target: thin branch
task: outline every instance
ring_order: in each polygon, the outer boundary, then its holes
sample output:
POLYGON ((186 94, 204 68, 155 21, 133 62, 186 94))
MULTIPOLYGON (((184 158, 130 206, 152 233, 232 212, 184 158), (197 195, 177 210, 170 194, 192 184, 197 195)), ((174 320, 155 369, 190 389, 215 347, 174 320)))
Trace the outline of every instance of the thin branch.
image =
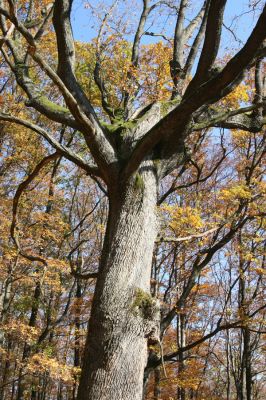
POLYGON ((17 117, 2 113, 0 113, 0 120, 6 121, 18 124, 30 129, 37 133, 47 140, 48 143, 63 156, 77 165, 88 173, 94 175, 99 175, 99 171, 97 167, 89 164, 80 157, 73 152, 68 148, 61 144, 50 134, 45 130, 37 125, 31 122, 17 117))
POLYGON ((162 140, 164 145, 161 154, 162 159, 169 160, 169 166, 168 171, 176 167, 177 154, 184 155, 184 142, 187 135, 191 132, 190 127, 193 111, 194 112, 204 104, 215 102, 224 96, 224 92, 242 73, 253 61, 257 53, 265 38, 266 14, 266 5, 265 5, 256 25, 243 48, 229 61, 222 71, 213 78, 201 85, 191 94, 186 92, 181 103, 172 110, 153 127, 143 138, 138 141, 124 170, 125 178, 136 171, 141 162, 150 151, 162 140))
MULTIPOLYGON (((133 68, 137 68, 139 63, 139 55, 140 43, 141 39, 144 34, 144 30, 146 22, 148 17, 151 12, 158 4, 153 4, 155 5, 149 6, 149 1, 151 0, 142 0, 143 2, 143 6, 142 11, 136 31, 133 42, 132 50, 131 63, 133 68)), ((125 113, 129 115, 129 110, 131 106, 132 97, 128 91, 124 95, 124 105, 125 113)), ((133 82, 135 78, 133 74, 129 71, 128 74, 128 82, 133 82)))
POLYGON ((163 34, 158 34, 151 32, 146 31, 146 32, 143 33, 144 36, 159 37, 160 37, 166 41, 170 44, 172 44, 172 43, 171 39, 166 36, 163 34))
POLYGON ((176 351, 166 355, 164 355, 164 358, 158 358, 155 360, 150 360, 146 368, 155 368, 162 364, 163 360, 167 362, 172 361, 179 355, 192 349, 197 346, 198 346, 214 336, 218 333, 222 331, 231 329, 236 328, 241 328, 246 327, 247 321, 251 321, 254 316, 261 311, 266 308, 266 303, 252 313, 246 317, 244 321, 240 319, 239 320, 221 325, 221 318, 218 322, 215 329, 210 332, 194 342, 187 345, 188 346, 181 347, 176 351))
POLYGON ((223 150, 223 154, 216 164, 208 174, 202 178, 197 179, 191 182, 185 183, 186 184, 175 185, 175 181, 173 184, 158 200, 157 204, 160 205, 165 201, 167 197, 177 190, 186 188, 190 187, 194 185, 198 185, 200 183, 206 182, 214 173, 219 167, 225 159, 227 155, 228 154, 224 151, 223 150))
POLYGON ((102 38, 106 24, 110 15, 117 4, 118 0, 115 0, 106 13, 104 17, 101 25, 99 31, 96 42, 96 60, 94 70, 94 79, 100 91, 101 95, 102 106, 103 108, 109 116, 111 120, 114 118, 114 114, 113 110, 110 106, 108 100, 108 96, 107 91, 104 80, 102 76, 101 71, 102 66, 101 59, 102 38))
MULTIPOLYGON (((219 250, 232 240, 234 236, 250 219, 255 218, 253 217, 240 218, 239 222, 237 224, 233 221, 230 229, 217 243, 212 246, 207 248, 200 251, 199 252, 196 258, 190 275, 185 286, 181 295, 177 301, 175 307, 171 309, 168 313, 163 319, 161 323, 161 332, 162 334, 172 321, 176 314, 176 309, 182 308, 191 291, 200 275, 202 271, 208 264, 212 259, 217 252, 219 250), (201 256, 207 254, 202 261, 201 256)), ((217 239, 221 229, 224 227, 225 222, 223 222, 221 226, 217 229, 213 239, 214 244, 217 239)), ((236 214, 240 214, 244 205, 240 205, 238 210, 236 214)))
MULTIPOLYGON (((92 279, 97 279, 99 274, 96 272, 83 273, 78 271, 77 268, 74 267, 74 264, 72 259, 72 255, 83 243, 87 241, 88 240, 83 240, 77 244, 71 251, 67 257, 68 259, 71 271, 71 275, 77 278, 85 280, 92 279)), ((82 257, 82 261, 79 269, 82 270, 84 266, 84 260, 82 257)))
POLYGON ((29 185, 39 173, 43 167, 53 160, 60 156, 58 152, 52 154, 47 156, 40 161, 34 169, 32 173, 19 185, 14 196, 13 202, 12 215, 12 219, 10 231, 12 240, 13 240, 20 255, 25 258, 31 261, 35 261, 40 262, 45 265, 47 265, 47 261, 43 257, 26 253, 21 248, 19 240, 19 234, 17 226, 17 217, 19 201, 22 194, 29 185))
MULTIPOLYGON (((77 83, 73 74, 71 76, 71 71, 74 64, 74 59, 71 54, 69 55, 67 65, 61 68, 67 68, 68 74, 63 81, 59 75, 57 75, 47 62, 45 62, 39 53, 37 44, 33 37, 23 24, 19 22, 14 12, 9 13, 4 9, 0 7, 0 14, 2 14, 11 21, 28 42, 29 46, 28 52, 59 89, 64 97, 66 103, 80 126, 79 128, 83 134, 87 144, 91 151, 96 161, 102 168, 105 173, 106 181, 110 172, 115 168, 115 164, 116 158, 115 153, 110 141, 106 136, 107 133, 102 129, 94 111, 85 95, 77 83)), ((66 40, 65 35, 71 41, 68 36, 69 31, 66 32, 63 30, 69 28, 70 21, 71 1, 63 0, 59 0, 56 4, 58 8, 54 10, 54 19, 58 22, 55 16, 60 12, 64 14, 61 15, 63 27, 56 25, 63 37, 63 44, 71 46, 66 40), (68 3, 67 11, 64 9, 68 3), (67 27, 63 25, 66 23, 67 27), (62 27, 63 32, 60 31, 62 27)), ((22 85, 25 84, 25 78, 22 82, 22 85)), ((63 51, 63 60, 65 55, 63 51)))
POLYGON ((156 243, 167 242, 179 243, 180 242, 189 241, 197 238, 201 238, 207 236, 216 231, 221 228, 220 227, 219 225, 219 227, 215 227, 204 232, 198 234, 194 234, 184 237, 160 237, 156 239, 156 243))

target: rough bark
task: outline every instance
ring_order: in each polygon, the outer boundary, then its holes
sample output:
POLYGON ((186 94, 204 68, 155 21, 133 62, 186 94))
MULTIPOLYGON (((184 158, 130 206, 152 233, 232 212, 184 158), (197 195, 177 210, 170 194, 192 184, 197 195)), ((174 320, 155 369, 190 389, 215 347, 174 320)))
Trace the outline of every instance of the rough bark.
POLYGON ((144 162, 140 168, 140 172, 133 177, 130 182, 120 188, 117 184, 111 192, 109 216, 99 275, 96 286, 89 326, 89 331, 85 351, 83 369, 78 394, 78 400, 138 400, 142 399, 144 369, 147 361, 147 341, 150 336, 156 336, 157 323, 159 311, 156 303, 150 295, 150 280, 153 246, 157 232, 156 211, 157 189, 157 178, 152 162, 144 162))

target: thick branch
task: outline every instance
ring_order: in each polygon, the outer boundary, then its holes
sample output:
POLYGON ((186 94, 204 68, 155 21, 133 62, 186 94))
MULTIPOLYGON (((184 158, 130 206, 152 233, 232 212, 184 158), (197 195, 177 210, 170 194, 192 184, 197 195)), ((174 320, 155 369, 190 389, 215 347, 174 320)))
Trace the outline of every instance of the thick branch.
POLYGON ((92 121, 96 126, 99 125, 95 112, 88 99, 78 83, 75 76, 75 47, 70 18, 73 0, 57 0, 54 5, 53 22, 57 39, 58 57, 58 74, 67 87, 83 109, 87 115, 91 115, 92 121))
POLYGON ((211 0, 207 0, 204 4, 205 8, 205 11, 203 16, 202 21, 197 34, 193 42, 186 61, 184 68, 184 74, 186 78, 191 72, 194 63, 197 56, 200 45, 204 37, 206 26, 207 20, 210 1, 211 0))
POLYGON ((252 62, 266 35, 265 31, 266 21, 266 5, 263 11, 259 18, 257 23, 245 45, 228 63, 220 73, 205 83, 198 87, 194 93, 190 95, 185 94, 184 99, 178 106, 156 124, 137 144, 125 169, 126 177, 137 169, 142 159, 163 139, 165 143, 164 150, 165 157, 170 157, 176 153, 182 152, 185 138, 190 131, 190 125, 193 113, 203 105, 216 101, 223 97, 227 87, 235 81, 238 77, 252 62))
POLYGON ((262 102, 264 103, 263 106, 254 111, 254 117, 261 119, 266 116, 266 78, 264 75, 263 71, 265 64, 263 57, 262 57, 257 60, 255 67, 255 90, 254 101, 253 99, 254 104, 258 104, 262 102))
MULTIPOLYGON (((246 43, 243 47, 227 64, 222 71, 197 89, 193 96, 200 97, 200 103, 204 98, 204 102, 216 101, 220 98, 224 96, 224 92, 228 86, 234 82, 238 77, 253 61, 266 36, 265 30, 266 18, 266 5, 265 5, 256 25, 246 43)), ((185 95, 186 99, 191 99, 190 91, 187 91, 185 95)))
MULTIPOLYGON (((93 108, 78 82, 75 75, 75 48, 70 18, 73 0, 57 0, 55 3, 53 17, 53 24, 56 32, 58 53, 58 74, 85 113, 89 118, 90 121, 93 126, 94 131, 98 130, 98 136, 108 136, 107 132, 101 133, 100 124, 93 108)), ((109 147, 107 142, 104 146, 109 147)), ((102 137, 102 142, 104 141, 102 137)))
POLYGON ((185 14, 185 10, 188 4, 188 0, 181 0, 175 30, 174 39, 173 60, 174 62, 179 64, 181 68, 183 58, 183 47, 185 43, 184 42, 184 26, 185 14))
POLYGON ((246 107, 231 111, 225 111, 218 113, 212 117, 203 121, 192 126, 192 130, 195 131, 205 129, 211 127, 219 127, 231 129, 239 129, 249 131, 254 133, 259 132, 264 124, 266 124, 266 119, 259 120, 254 118, 253 114, 247 114, 261 107, 262 103, 246 107))
MULTIPOLYGON (((155 8, 156 4, 150 7, 149 6, 149 1, 151 0, 143 0, 143 7, 142 11, 136 32, 134 37, 132 49, 131 63, 134 68, 137 68, 139 63, 139 54, 140 42, 142 37, 144 33, 145 24, 149 15, 151 11, 155 8)), ((125 113, 128 114, 129 112, 130 107, 130 103, 132 99, 132 96, 127 91, 124 95, 124 103, 125 113)), ((129 82, 134 81, 134 76, 129 70, 128 74, 128 78, 127 76, 129 82)))
POLYGON ((182 70, 184 55, 184 46, 186 38, 185 39, 184 30, 185 10, 188 4, 188 0, 181 0, 176 23, 174 37, 173 58, 170 62, 170 70, 174 85, 174 89, 172 95, 173 100, 181 92, 182 88, 178 88, 178 84, 182 75, 182 70))
POLYGON ((203 16, 204 16, 207 3, 207 1, 205 0, 201 8, 198 13, 187 26, 184 30, 184 34, 187 42, 189 40, 195 30, 199 25, 202 20, 203 16))
POLYGON ((220 43, 224 10, 226 2, 226 0, 211 0, 209 9, 207 22, 206 29, 205 38, 202 51, 200 57, 196 73, 187 90, 187 93, 189 93, 197 86, 208 79, 208 75, 217 55, 220 43))
MULTIPOLYGON (((105 180, 108 181, 110 171, 114 172, 116 165, 116 158, 115 153, 107 134, 101 127, 93 110, 84 94, 76 81, 75 76, 68 71, 70 75, 64 76, 64 82, 43 59, 38 52, 37 45, 34 38, 24 25, 19 22, 16 16, 11 10, 10 14, 5 10, 0 7, 0 12, 10 20, 29 43, 29 51, 32 57, 60 90, 63 95, 66 102, 76 120, 80 124, 79 128, 83 134, 87 144, 91 151, 97 163, 102 170, 105 180)), ((58 27, 60 34, 63 33, 63 39, 69 38, 69 34, 67 22, 70 17, 71 6, 69 6, 68 13, 65 8, 69 1, 58 1, 57 16, 59 12, 60 21, 63 25, 63 32, 61 32, 61 26, 59 23, 58 27), (66 20, 66 27, 61 19, 62 20, 66 20)), ((20 73, 16 73, 17 79, 21 79, 21 86, 28 85, 26 88, 29 89, 29 95, 31 95, 32 87, 28 87, 29 79, 24 66, 19 65, 20 73)))
POLYGON ((108 92, 106 88, 105 82, 102 75, 101 71, 102 67, 101 53, 102 45, 102 38, 106 24, 107 24, 108 18, 112 12, 118 1, 119 0, 115 0, 108 11, 105 15, 101 24, 97 38, 96 45, 96 60, 94 70, 94 78, 95 82, 99 89, 101 94, 101 98, 102 106, 105 111, 109 116, 111 120, 114 118, 114 111, 110 106, 108 100, 108 92))
POLYGON ((54 5, 53 22, 57 38, 58 50, 58 73, 61 78, 67 81, 69 77, 73 77, 75 72, 75 49, 70 17, 73 1, 74 0, 57 0, 54 5))

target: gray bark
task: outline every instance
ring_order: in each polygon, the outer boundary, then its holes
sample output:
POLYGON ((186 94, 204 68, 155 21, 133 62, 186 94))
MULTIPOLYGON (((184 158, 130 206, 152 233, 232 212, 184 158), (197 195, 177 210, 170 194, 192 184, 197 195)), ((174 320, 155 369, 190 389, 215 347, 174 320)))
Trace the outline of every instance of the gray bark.
POLYGON ((151 336, 156 336, 158 316, 159 312, 157 305, 150 295, 150 278, 153 247, 157 232, 156 211, 157 189, 157 178, 152 162, 143 162, 139 173, 133 177, 129 183, 121 187, 114 187, 110 196, 110 211, 100 268, 92 308, 88 337, 85 349, 83 369, 78 394, 78 400, 142 400, 143 376, 147 360, 147 339, 151 336))

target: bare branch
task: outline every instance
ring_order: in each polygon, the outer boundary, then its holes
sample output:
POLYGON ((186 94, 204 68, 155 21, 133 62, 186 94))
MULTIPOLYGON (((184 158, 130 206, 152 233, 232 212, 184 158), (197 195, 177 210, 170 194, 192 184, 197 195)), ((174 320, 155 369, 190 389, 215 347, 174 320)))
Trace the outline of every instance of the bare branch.
POLYGON ((195 92, 189 95, 185 93, 184 98, 181 103, 157 123, 142 139, 138 141, 129 160, 124 172, 126 176, 135 171, 145 156, 162 140, 164 140, 163 146, 161 152, 161 157, 165 160, 169 160, 170 169, 176 167, 175 161, 178 154, 184 154, 184 141, 186 137, 190 132, 190 126, 193 113, 204 104, 207 104, 218 100, 223 97, 227 87, 235 81, 239 76, 252 62, 264 40, 266 35, 265 31, 266 19, 266 5, 262 12, 255 27, 243 48, 230 60, 221 72, 211 79, 197 88, 195 92))
POLYGON ((100 27, 96 42, 96 61, 94 71, 94 79, 101 93, 102 105, 102 106, 105 111, 109 116, 111 120, 114 118, 114 114, 113 109, 109 106, 108 97, 106 86, 103 78, 101 72, 102 64, 101 59, 102 37, 103 33, 109 17, 112 12, 112 11, 117 4, 118 0, 115 0, 108 11, 105 15, 103 19, 102 23, 100 27))
POLYGON ((206 27, 207 20, 209 7, 210 3, 210 0, 206 0, 205 6, 205 10, 203 18, 200 27, 196 36, 193 42, 188 56, 184 67, 184 73, 186 77, 190 74, 197 55, 198 53, 199 48, 202 41, 203 40, 206 27))
POLYGON ((194 77, 189 85, 187 89, 187 95, 197 86, 208 79, 209 74, 217 55, 220 43, 224 10, 226 2, 226 0, 211 0, 210 3, 206 28, 205 38, 197 69, 196 73, 194 77))
MULTIPOLYGON (((225 244, 230 242, 234 236, 252 217, 247 217, 243 218, 240 216, 239 220, 236 224, 232 221, 231 227, 226 234, 219 239, 217 243, 216 243, 204 250, 200 251, 196 258, 190 275, 188 279, 181 295, 177 301, 175 307, 171 310, 168 313, 161 322, 161 332, 162 334, 172 321, 176 314, 176 310, 182 308, 191 291, 200 275, 202 271, 211 260, 218 250, 220 250, 225 244), (206 254, 202 261, 201 257, 205 254, 206 254)), ((218 237, 219 233, 224 226, 225 222, 223 222, 222 225, 215 230, 216 233, 213 240, 214 242, 218 237)), ((245 206, 241 205, 238 210, 236 214, 240 214, 242 209, 245 206)))
POLYGON ((172 44, 172 40, 171 42, 170 38, 167 37, 163 34, 158 34, 151 32, 146 31, 143 35, 148 36, 156 37, 160 37, 169 43, 172 44))
POLYGON ((201 238, 207 236, 216 231, 221 228, 219 227, 215 227, 211 229, 208 229, 210 230, 198 234, 194 234, 184 237, 161 237, 157 238, 156 242, 158 243, 165 242, 171 242, 176 243, 193 240, 194 239, 201 238))
POLYGON ((61 78, 68 84, 70 78, 73 79, 75 72, 75 49, 70 17, 73 1, 74 0, 57 0, 54 5, 53 22, 57 38, 58 52, 58 73, 61 78))
POLYGON ((184 30, 184 34, 187 42, 192 35, 195 30, 199 25, 202 20, 205 13, 206 6, 208 2, 209 1, 205 0, 201 8, 198 13, 187 26, 184 30))
POLYGON ((173 100, 180 92, 181 88, 178 88, 179 78, 182 72, 183 59, 184 57, 183 50, 186 38, 184 34, 184 30, 185 10, 188 4, 188 0, 181 0, 176 24, 175 28, 174 39, 173 58, 170 63, 171 76, 173 80, 174 85, 174 89, 172 95, 173 100))
MULTIPOLYGON (((149 1, 151 0, 143 0, 143 7, 142 11, 136 32, 134 38, 133 42, 132 51, 131 62, 133 67, 135 68, 138 66, 139 62, 139 50, 141 37, 143 36, 144 32, 145 24, 150 13, 158 4, 154 4, 153 6, 149 7, 149 1)), ((131 106, 130 103, 132 99, 129 93, 127 91, 124 95, 124 103, 125 115, 129 114, 129 110, 131 106)), ((128 80, 129 82, 134 80, 134 78, 131 72, 129 70, 128 75, 128 80)))
POLYGON ((192 126, 192 130, 195 131, 205 129, 211 127, 221 127, 231 129, 239 129, 248 131, 253 132, 259 132, 264 124, 266 124, 266 119, 259 121, 255 119, 253 115, 247 114, 261 107, 262 103, 242 108, 235 110, 218 113, 212 117, 207 120, 203 121, 192 126))
POLYGON ((215 329, 210 332, 199 339, 183 347, 181 347, 176 351, 166 355, 162 358, 157 357, 149 360, 146 369, 152 369, 156 368, 164 362, 167 362, 175 360, 177 356, 192 349, 196 347, 215 336, 218 333, 225 330, 233 329, 242 328, 246 326, 247 322, 251 322, 253 317, 261 311, 266 308, 266 303, 252 313, 245 317, 248 319, 244 321, 240 319, 236 321, 221 324, 221 318, 218 322, 215 329))
MULTIPOLYGON (((195 347, 209 339, 217 334, 218 332, 234 328, 240 328, 244 327, 247 323, 247 321, 243 322, 240 318, 239 320, 230 323, 226 323, 222 325, 218 323, 215 329, 206 335, 194 342, 182 348, 181 348, 176 352, 164 356, 164 361, 168 361, 174 358, 180 352, 185 352, 195 347)), ((253 312, 250 315, 246 316, 247 320, 251 321, 254 316, 266 308, 266 304, 264 304, 253 312)))

